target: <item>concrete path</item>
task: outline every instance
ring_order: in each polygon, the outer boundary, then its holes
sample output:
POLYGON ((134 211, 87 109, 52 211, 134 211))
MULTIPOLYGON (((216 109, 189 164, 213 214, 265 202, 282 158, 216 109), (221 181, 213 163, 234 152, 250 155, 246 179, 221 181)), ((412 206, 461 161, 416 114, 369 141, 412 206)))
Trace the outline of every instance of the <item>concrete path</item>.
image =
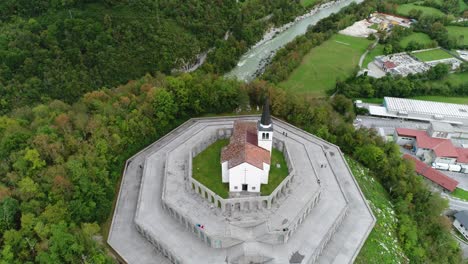
MULTIPOLYGON (((358 68, 362 68, 362 65, 365 58, 369 52, 375 48, 378 43, 379 39, 377 36, 378 35, 373 35, 376 36, 376 40, 372 45, 370 48, 371 49, 366 49, 366 50, 361 56, 359 60, 358 66, 360 67, 358 68)), ((365 68, 367 68, 367 65, 365 65, 365 68)))
MULTIPOLYGON (((301 186, 299 177, 290 196, 283 201, 284 206, 279 206, 274 213, 279 216, 270 219, 268 226, 239 230, 232 226, 225 230, 239 234, 238 238, 245 242, 227 249, 215 249, 208 247, 164 210, 161 205, 162 182, 155 179, 147 180, 140 184, 142 173, 141 167, 147 157, 154 153, 144 169, 153 171, 152 175, 164 175, 164 162, 167 155, 177 155, 173 144, 181 146, 191 139, 197 139, 193 133, 186 134, 187 130, 194 125, 193 129, 197 130, 197 119, 194 118, 128 160, 126 166, 110 232, 108 242, 121 256, 128 263, 171 263, 148 242, 148 238, 143 237, 134 226, 134 218, 136 210, 150 210, 151 214, 137 216, 139 222, 146 221, 152 223, 149 231, 159 240, 171 249, 169 253, 181 257, 181 263, 223 263, 226 258, 234 258, 250 252, 263 256, 272 263, 284 264, 289 262, 289 257, 295 252, 309 253, 306 261, 313 261, 310 257, 310 252, 328 241, 324 236, 329 230, 338 228, 318 259, 318 263, 348 263, 354 260, 373 226, 375 220, 354 178, 348 168, 340 151, 337 147, 277 119, 274 119, 275 135, 284 140, 289 140, 288 151, 294 150, 294 162, 307 165, 310 161, 314 166, 302 170, 299 175, 320 179, 324 189, 321 200, 312 210, 286 244, 276 245, 257 241, 258 237, 267 232, 269 227, 280 225, 284 219, 291 219, 290 210, 296 204, 290 201, 305 199, 312 186, 301 186), (340 211, 330 210, 346 204, 347 212, 342 221, 335 223, 340 211), (139 202, 139 195, 150 195, 152 202, 143 204, 139 202), (282 131, 288 131, 288 137, 282 135, 282 131), (326 168, 320 168, 320 164, 327 164, 326 168), (192 261, 186 262, 187 257, 192 261)), ((207 119, 211 122, 232 122, 236 117, 207 119)), ((199 207, 199 216, 201 220, 205 209, 199 207)), ((182 166, 177 161, 173 166, 182 166)), ((250 119, 259 117, 244 117, 250 119)))

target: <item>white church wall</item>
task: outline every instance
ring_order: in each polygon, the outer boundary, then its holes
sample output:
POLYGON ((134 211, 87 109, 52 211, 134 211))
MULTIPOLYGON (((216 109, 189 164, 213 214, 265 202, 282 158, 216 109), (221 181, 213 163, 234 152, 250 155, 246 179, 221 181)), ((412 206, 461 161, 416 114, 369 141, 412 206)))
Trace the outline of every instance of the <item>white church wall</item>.
POLYGON ((269 164, 263 163, 263 171, 261 179, 261 184, 268 184, 268 180, 269 174, 270 166, 269 164))
POLYGON ((229 170, 229 184, 230 192, 238 192, 242 191, 242 184, 248 184, 248 192, 259 192, 260 188, 261 178, 264 171, 245 162, 235 167, 230 169, 229 170))

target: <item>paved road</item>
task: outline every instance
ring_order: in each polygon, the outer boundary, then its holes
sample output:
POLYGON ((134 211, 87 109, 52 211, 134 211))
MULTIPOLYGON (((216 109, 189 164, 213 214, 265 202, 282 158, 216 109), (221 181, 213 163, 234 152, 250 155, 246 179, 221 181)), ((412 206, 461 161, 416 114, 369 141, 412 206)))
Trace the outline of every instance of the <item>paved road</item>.
POLYGON ((457 180, 459 183, 458 187, 465 190, 468 190, 468 174, 455 172, 445 171, 440 171, 443 173, 453 179, 457 180))
POLYGON ((440 192, 441 196, 448 199, 449 203, 449 208, 453 210, 460 211, 464 210, 468 210, 468 202, 458 199, 452 197, 446 193, 444 192, 440 192))
POLYGON ((404 121, 399 119, 391 119, 375 117, 365 116, 359 115, 356 119, 355 124, 359 126, 370 128, 383 128, 386 135, 393 135, 395 128, 407 128, 412 129, 425 130, 429 127, 429 123, 425 122, 408 121, 404 121))

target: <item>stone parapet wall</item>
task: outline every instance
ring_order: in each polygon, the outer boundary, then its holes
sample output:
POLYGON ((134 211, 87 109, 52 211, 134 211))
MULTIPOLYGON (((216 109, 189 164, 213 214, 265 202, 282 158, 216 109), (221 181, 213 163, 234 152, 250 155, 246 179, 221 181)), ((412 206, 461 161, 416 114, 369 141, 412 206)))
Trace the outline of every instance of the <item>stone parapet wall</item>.
POLYGON ((337 232, 341 225, 348 212, 348 204, 340 213, 340 214, 334 221, 332 226, 328 231, 326 235, 321 240, 319 245, 315 250, 310 259, 308 263, 311 264, 316 263, 318 258, 322 253, 328 243, 336 232, 337 232))
POLYGON ((275 189, 270 195, 265 196, 230 198, 223 198, 218 195, 192 177, 193 165, 192 166, 193 157, 197 155, 209 146, 218 140, 228 138, 232 135, 232 129, 218 129, 217 133, 209 138, 209 139, 192 148, 188 156, 187 163, 187 171, 188 187, 207 201, 217 207, 224 213, 230 213, 234 210, 242 211, 247 210, 251 211, 267 209, 271 209, 273 203, 276 202, 281 195, 286 195, 287 191, 294 179, 294 165, 288 153, 287 148, 284 142, 277 139, 273 139, 273 147, 283 152, 288 168, 289 174, 275 189))
POLYGON ((211 135, 210 138, 193 147, 190 154, 194 157, 218 140, 229 138, 231 137, 233 130, 232 128, 220 128, 219 130, 218 128, 216 134, 211 135))
POLYGON ((228 258, 230 263, 254 259, 259 256, 277 264, 288 263, 291 252, 297 252, 305 257, 302 263, 352 263, 375 221, 359 190, 355 191, 357 184, 345 162, 342 153, 331 144, 273 117, 276 128, 273 147, 284 153, 289 174, 272 193, 270 203, 260 197, 237 197, 225 200, 192 178, 192 158, 217 140, 232 136, 232 122, 236 120, 252 121, 259 117, 228 117, 221 118, 192 119, 173 131, 172 137, 166 136, 127 161, 117 204, 108 242, 129 263, 224 263, 228 258))
POLYGON ((174 264, 178 264, 183 263, 176 256, 174 252, 170 249, 170 247, 165 244, 163 239, 158 239, 154 238, 157 237, 151 233, 151 232, 145 229, 137 223, 136 222, 135 226, 137 230, 142 236, 146 238, 148 242, 149 242, 160 252, 174 264))
MULTIPOLYGON (((187 171, 188 187, 208 202, 220 209, 222 213, 229 214, 236 210, 238 211, 267 210, 271 209, 273 204, 282 196, 286 196, 289 188, 294 179, 295 173, 293 160, 289 156, 287 145, 282 141, 274 138, 273 143, 273 147, 278 150, 283 152, 289 171, 289 175, 277 187, 270 195, 265 196, 230 198, 224 199, 199 182, 192 178, 192 166, 193 154, 197 155, 217 140, 229 137, 232 133, 232 129, 219 129, 216 137, 210 137, 210 140, 202 143, 192 149, 187 160, 187 171)), ((282 243, 286 243, 293 233, 297 230, 300 225, 319 201, 322 189, 320 189, 310 201, 306 203, 300 213, 285 227, 286 231, 270 231, 269 236, 273 238, 268 241, 276 241, 282 243)))
MULTIPOLYGON (((140 195, 138 196, 138 200, 136 214, 134 219, 135 227, 138 231, 141 234, 159 251, 165 256, 173 263, 180 264, 180 260, 176 256, 176 255, 171 249, 168 245, 166 245, 163 239, 157 239, 155 234, 154 234, 149 230, 145 229, 145 225, 140 225, 138 218, 139 207, 141 206, 141 197, 142 197, 141 193, 142 189, 140 189, 140 195)), ((148 170, 148 166, 144 166, 144 169, 142 173, 146 173, 146 170, 148 170)), ((142 178, 141 184, 144 184, 144 178, 142 178)), ((165 165, 164 170, 166 174, 167 170, 165 165)), ((165 183, 163 183, 163 190, 165 187, 165 183)), ((162 195, 164 197, 164 191, 162 195)), ((164 203, 162 206, 164 207, 164 203)))

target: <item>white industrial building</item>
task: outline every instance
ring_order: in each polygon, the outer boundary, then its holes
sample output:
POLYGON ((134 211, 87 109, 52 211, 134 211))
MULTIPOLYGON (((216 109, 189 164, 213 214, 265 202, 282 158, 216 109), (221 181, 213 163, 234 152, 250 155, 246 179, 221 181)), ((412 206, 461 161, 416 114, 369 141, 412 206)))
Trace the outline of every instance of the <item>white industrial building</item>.
POLYGON ((234 124, 233 133, 229 145, 224 148, 221 153, 222 177, 223 183, 229 183, 229 188, 230 192, 249 192, 260 193, 261 184, 267 184, 269 175, 271 155, 273 139, 273 126, 269 112, 268 99, 263 109, 261 120, 257 123, 236 121, 234 124))
POLYGON ((408 120, 431 121, 437 121, 451 124, 468 126, 468 105, 436 102, 392 97, 385 97, 384 102, 382 106, 376 105, 368 105, 369 114, 375 116, 406 119, 408 120))

